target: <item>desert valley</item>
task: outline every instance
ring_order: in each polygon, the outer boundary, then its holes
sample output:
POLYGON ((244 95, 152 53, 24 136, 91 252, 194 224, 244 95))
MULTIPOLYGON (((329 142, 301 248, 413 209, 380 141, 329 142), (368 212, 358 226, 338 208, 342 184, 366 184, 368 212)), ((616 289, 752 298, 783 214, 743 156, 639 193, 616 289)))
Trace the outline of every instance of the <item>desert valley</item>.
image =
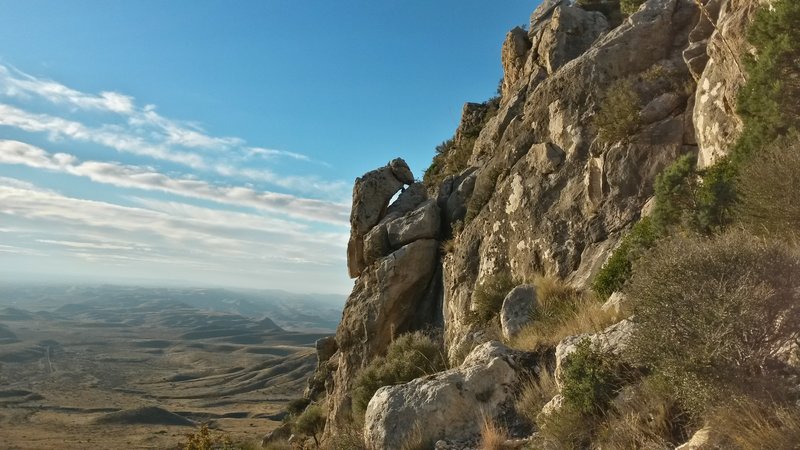
POLYGON ((279 423, 287 402, 301 396, 316 362, 313 344, 320 337, 331 334, 341 312, 335 296, 301 296, 275 291, 232 292, 220 289, 202 289, 57 286, 36 287, 0 285, 0 449, 46 448, 73 449, 98 448, 172 448, 194 432, 197 424, 204 423, 240 442, 256 442, 279 423))

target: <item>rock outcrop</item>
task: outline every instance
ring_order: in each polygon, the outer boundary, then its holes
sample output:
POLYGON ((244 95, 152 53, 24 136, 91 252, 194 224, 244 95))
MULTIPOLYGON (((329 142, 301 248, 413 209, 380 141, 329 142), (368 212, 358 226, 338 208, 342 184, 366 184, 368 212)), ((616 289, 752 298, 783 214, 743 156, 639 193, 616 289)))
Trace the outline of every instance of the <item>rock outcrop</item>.
POLYGON ((531 63, 504 98, 497 114, 486 123, 476 142, 470 162, 478 167, 472 197, 486 198, 474 218, 458 236, 454 252, 444 257, 444 303, 446 344, 452 361, 475 343, 470 337, 476 328, 469 319, 474 286, 496 273, 504 270, 523 280, 538 272, 568 280, 583 289, 614 247, 620 236, 639 218, 644 205, 652 195, 655 176, 682 153, 695 151, 693 127, 686 124, 690 103, 686 86, 694 82, 682 56, 690 33, 701 15, 693 0, 651 0, 619 26, 607 32, 600 13, 584 11, 568 2, 544 2, 532 16, 529 38, 534 43, 525 58, 531 63), (603 106, 608 87, 620 79, 630 79, 642 94, 643 119, 636 133, 622 142, 600 142, 592 118, 603 106), (558 39, 545 39, 546 34, 564 27, 553 22, 568 20, 581 22, 592 30, 587 35, 560 34, 558 39), (546 55, 559 55, 559 62, 546 63, 546 55), (554 70, 541 72, 549 63, 554 70))
MULTIPOLYGON (((517 27, 506 36, 501 55, 504 74, 500 97, 483 104, 466 103, 455 137, 439 149, 452 149, 454 158, 439 158, 426 175, 427 186, 417 183, 404 161, 398 159, 355 180, 347 270, 356 281, 334 341, 317 348, 329 407, 325 437, 352 421, 350 393, 358 373, 375 358, 383 355, 392 339, 401 333, 432 327, 442 332, 444 348, 454 369, 399 385, 381 388, 368 405, 365 436, 375 448, 394 448, 413 431, 432 441, 452 442, 476 432, 478 413, 501 414, 509 399, 509 387, 518 381, 521 367, 510 351, 490 342, 498 333, 474 319, 473 294, 476 286, 501 273, 523 281, 538 275, 558 278, 584 290, 632 225, 651 211, 655 176, 684 153, 698 153, 701 166, 713 163, 734 140, 741 126, 734 113, 736 93, 743 83, 740 56, 746 49, 743 32, 759 0, 701 0, 650 0, 622 21, 617 0, 591 2, 583 7, 571 0, 544 0, 531 16, 529 31, 517 27), (608 93, 623 82, 634 94, 631 132, 615 139, 604 133, 597 114, 615 110, 608 93), (447 254, 441 255, 440 240, 447 240, 447 254), (390 198, 402 190, 396 201, 389 206, 390 198)), ((587 338, 615 354, 624 350, 635 325, 628 319, 601 332, 567 338, 556 347, 556 373, 580 340, 587 338)), ((517 334, 536 304, 536 290, 522 286, 509 295, 499 315, 506 340, 517 334)), ((618 294, 603 308, 622 319, 630 315, 630 302, 618 294)))
POLYGON ((327 434, 334 433, 339 425, 351 422, 351 387, 357 375, 372 359, 383 355, 392 339, 402 333, 435 325, 441 326, 441 290, 439 260, 441 213, 436 201, 427 199, 427 193, 422 185, 414 182, 413 175, 404 161, 397 158, 385 167, 372 171, 357 179, 354 188, 351 237, 348 249, 348 267, 352 275, 358 275, 354 288, 345 305, 342 320, 337 330, 334 343, 321 342, 318 349, 320 364, 328 374, 326 385, 329 409, 327 434), (390 206, 388 201, 405 184, 409 185, 390 206))
POLYGON ((348 244, 348 271, 351 277, 355 278, 362 272, 366 265, 364 257, 364 237, 385 215, 390 200, 404 185, 414 183, 414 178, 407 164, 401 159, 395 159, 386 166, 372 171, 357 179, 353 191, 353 204, 351 212, 351 235, 348 244))
POLYGON ((431 445, 438 440, 478 435, 484 417, 495 420, 512 407, 514 389, 524 371, 523 367, 534 367, 529 355, 514 351, 497 342, 489 342, 474 349, 459 367, 401 385, 384 387, 378 390, 370 402, 366 414, 365 439, 370 448, 389 450, 402 450, 409 436, 414 436, 431 445))

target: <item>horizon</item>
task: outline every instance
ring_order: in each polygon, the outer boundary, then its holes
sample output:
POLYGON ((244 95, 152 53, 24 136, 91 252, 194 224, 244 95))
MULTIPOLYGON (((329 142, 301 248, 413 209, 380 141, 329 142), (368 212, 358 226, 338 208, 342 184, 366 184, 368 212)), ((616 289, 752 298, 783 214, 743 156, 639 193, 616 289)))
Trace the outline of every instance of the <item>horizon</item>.
POLYGON ((353 179, 398 157, 406 159, 418 179, 430 162, 436 145, 450 137, 457 126, 463 103, 491 98, 502 75, 499 52, 507 30, 526 22, 539 1, 517 1, 501 5, 477 1, 391 4, 337 3, 286 4, 279 2, 242 2, 234 9, 218 1, 114 4, 88 0, 76 4, 36 1, 6 5, 0 28, 6 44, 0 55, 0 269, 2 278, 74 279, 125 284, 132 280, 150 280, 156 283, 283 290, 296 293, 347 294, 354 283, 347 277, 345 252, 349 227, 350 194, 353 179))

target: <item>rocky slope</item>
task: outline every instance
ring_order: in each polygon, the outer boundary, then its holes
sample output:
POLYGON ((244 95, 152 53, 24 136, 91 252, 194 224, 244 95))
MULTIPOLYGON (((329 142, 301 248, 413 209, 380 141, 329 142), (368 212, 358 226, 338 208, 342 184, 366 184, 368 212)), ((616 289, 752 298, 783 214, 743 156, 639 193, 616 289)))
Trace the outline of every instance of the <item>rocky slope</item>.
MULTIPOLYGON (((537 361, 559 362, 575 348, 575 339, 564 341, 555 354, 515 352, 492 340, 502 336, 473 319, 475 289, 502 272, 517 280, 530 280, 537 274, 560 279, 578 289, 585 289, 631 225, 648 213, 656 175, 683 154, 698 153, 701 168, 723 155, 742 127, 734 112, 736 95, 744 82, 741 57, 747 50, 743 32, 759 3, 755 0, 649 0, 619 24, 618 1, 591 1, 617 13, 607 15, 569 0, 545 0, 531 15, 529 29, 516 28, 508 33, 502 48, 503 79, 500 98, 484 104, 465 104, 462 120, 447 153, 425 176, 433 185, 416 182, 407 165, 398 159, 355 180, 347 269, 356 282, 334 340, 318 347, 319 370, 307 393, 313 398, 327 397, 328 414, 325 435, 328 439, 352 427, 351 390, 359 372, 385 351, 396 335, 415 330, 437 330, 453 369, 403 385, 380 389, 368 406, 365 436, 374 448, 400 448, 399 437, 417 433, 426 440, 457 439, 477 433, 481 415, 495 418, 509 414, 509 394, 524 377, 536 376, 537 361), (596 117, 631 105, 615 104, 613 91, 633 92, 635 113, 622 137, 609 136, 596 117), (402 191, 395 203, 388 204, 397 191, 402 191)), ((592 338, 623 345, 631 324, 623 322, 592 338)))

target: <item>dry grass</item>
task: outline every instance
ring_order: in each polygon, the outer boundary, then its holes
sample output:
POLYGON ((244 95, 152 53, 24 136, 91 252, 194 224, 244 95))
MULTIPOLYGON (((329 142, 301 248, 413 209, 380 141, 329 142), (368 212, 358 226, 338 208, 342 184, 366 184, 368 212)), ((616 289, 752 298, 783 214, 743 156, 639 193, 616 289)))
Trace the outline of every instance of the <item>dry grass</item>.
POLYGON ((732 404, 718 410, 711 420, 711 427, 717 435, 726 437, 726 444, 731 448, 746 450, 767 449, 782 450, 797 449, 800 442, 800 408, 796 407, 761 403, 750 400, 738 400, 732 404))
POLYGON ((484 416, 481 428, 481 437, 479 445, 479 450, 502 450, 504 447, 504 443, 509 439, 508 431, 503 427, 499 426, 492 420, 488 417, 484 416))
POLYGON ((579 292, 558 280, 539 276, 532 281, 537 290, 537 307, 533 319, 509 344, 514 348, 532 351, 553 347, 566 337, 591 332, 598 332, 619 320, 615 312, 602 310, 602 304, 592 294, 579 292))
POLYGON ((687 418, 680 410, 675 399, 657 382, 646 378, 630 389, 621 401, 617 400, 598 429, 596 443, 604 449, 611 450, 625 450, 633 448, 660 449, 671 449, 688 439, 687 418))
POLYGON ((348 426, 339 426, 337 433, 326 440, 322 442, 321 448, 325 450, 369 450, 364 442, 363 431, 363 427, 355 423, 352 423, 348 426))
POLYGON ((559 392, 556 383, 554 375, 550 373, 546 366, 543 364, 539 366, 537 379, 532 378, 525 382, 515 404, 517 412, 524 417, 528 419, 531 423, 535 423, 539 414, 544 406, 559 392))

